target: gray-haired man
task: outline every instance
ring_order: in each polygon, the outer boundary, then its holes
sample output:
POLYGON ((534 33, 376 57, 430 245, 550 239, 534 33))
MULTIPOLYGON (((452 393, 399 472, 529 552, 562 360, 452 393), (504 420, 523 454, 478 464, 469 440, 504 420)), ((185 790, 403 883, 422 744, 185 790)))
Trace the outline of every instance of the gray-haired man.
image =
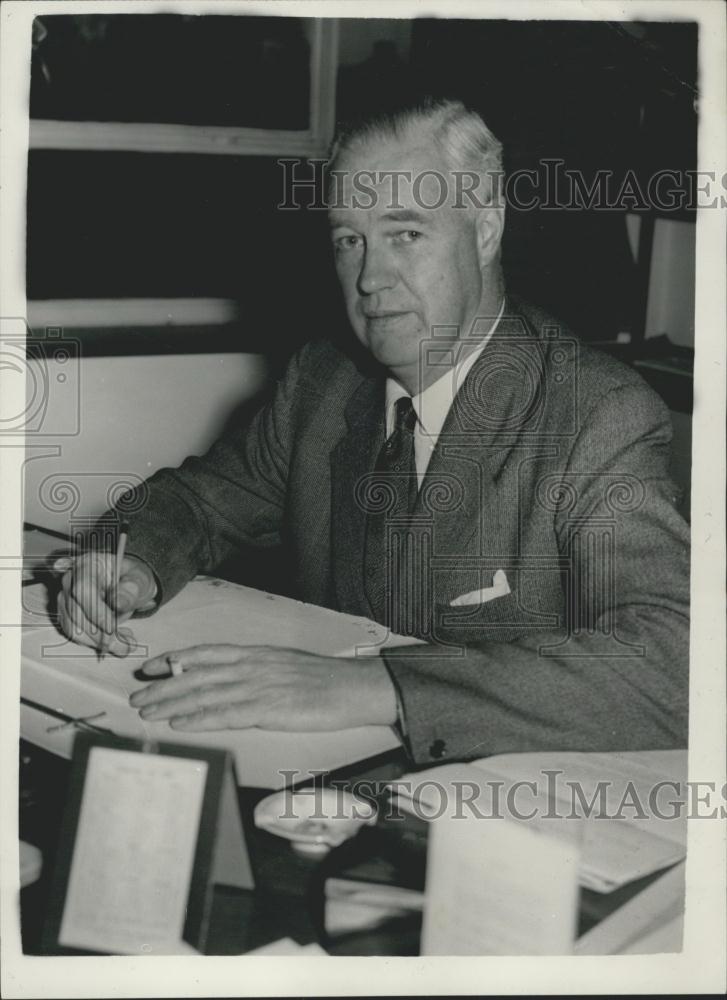
MULTIPOLYGON (((594 750, 677 747, 686 743, 689 573, 688 538, 667 473, 670 426, 667 409, 634 372, 567 337, 554 320, 506 296, 499 256, 505 214, 499 199, 500 146, 478 117, 452 101, 375 121, 339 139, 334 149, 330 218, 335 264, 354 334, 366 350, 367 364, 327 342, 311 343, 293 358, 272 399, 245 429, 220 440, 207 455, 151 477, 147 506, 132 520, 129 550, 117 592, 108 556, 88 554, 64 577, 60 606, 64 631, 93 646, 104 629, 116 654, 125 650, 113 631, 118 620, 168 600, 197 572, 210 572, 240 546, 286 545, 298 595, 307 601, 366 616, 426 640, 424 646, 395 648, 376 658, 333 659, 287 649, 219 645, 175 650, 183 675, 154 682, 131 698, 146 719, 169 719, 173 728, 334 729, 399 720, 416 761, 535 749, 594 750)), ((146 664, 151 675, 167 674, 163 656, 146 664)))

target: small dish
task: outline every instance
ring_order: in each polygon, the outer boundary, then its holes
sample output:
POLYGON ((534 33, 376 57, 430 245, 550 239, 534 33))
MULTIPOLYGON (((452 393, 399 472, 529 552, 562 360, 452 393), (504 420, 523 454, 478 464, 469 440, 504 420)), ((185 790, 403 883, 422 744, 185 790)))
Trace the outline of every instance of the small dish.
POLYGON ((319 787, 310 789, 288 790, 277 792, 258 803, 254 811, 255 826, 291 841, 293 849, 302 854, 321 855, 352 837, 364 826, 376 823, 377 810, 373 804, 340 789, 319 787))

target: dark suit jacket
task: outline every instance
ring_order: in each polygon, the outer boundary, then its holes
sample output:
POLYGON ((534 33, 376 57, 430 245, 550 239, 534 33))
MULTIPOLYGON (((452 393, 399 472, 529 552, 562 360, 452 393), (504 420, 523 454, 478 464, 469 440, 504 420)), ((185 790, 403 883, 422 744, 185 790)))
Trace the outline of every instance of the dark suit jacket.
MULTIPOLYGON (((671 425, 666 407, 634 371, 578 342, 549 317, 510 299, 496 334, 470 372, 446 420, 409 524, 399 526, 418 553, 414 632, 428 643, 387 652, 385 658, 403 703, 411 753, 417 762, 529 750, 634 750, 687 745, 689 556, 687 526, 677 512, 675 489, 667 474, 671 425), (483 604, 453 607, 456 596, 490 585, 497 568, 506 572, 512 593, 483 604)), ((188 458, 178 470, 162 470, 149 479, 145 507, 132 520, 130 549, 155 568, 166 601, 197 572, 209 572, 241 546, 286 544, 290 553, 298 596, 303 600, 382 620, 384 559, 364 561, 366 525, 380 501, 367 478, 384 438, 384 386, 382 374, 366 372, 328 342, 309 345, 293 358, 272 399, 244 430, 231 431, 202 458, 188 458)))

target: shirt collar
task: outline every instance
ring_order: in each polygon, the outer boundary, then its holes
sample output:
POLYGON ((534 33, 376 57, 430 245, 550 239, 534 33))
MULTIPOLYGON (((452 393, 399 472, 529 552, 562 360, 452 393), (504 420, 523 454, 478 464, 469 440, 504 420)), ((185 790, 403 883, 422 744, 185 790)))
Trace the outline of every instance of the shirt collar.
MULTIPOLYGON (((468 356, 446 371, 438 379, 417 395, 412 397, 412 403, 418 419, 417 430, 437 440, 456 395, 470 371, 496 330, 504 311, 505 301, 503 297, 497 316, 478 346, 468 356)), ((386 434, 387 438, 393 433, 395 422, 394 408, 398 399, 408 395, 405 389, 393 378, 386 378, 386 434)))

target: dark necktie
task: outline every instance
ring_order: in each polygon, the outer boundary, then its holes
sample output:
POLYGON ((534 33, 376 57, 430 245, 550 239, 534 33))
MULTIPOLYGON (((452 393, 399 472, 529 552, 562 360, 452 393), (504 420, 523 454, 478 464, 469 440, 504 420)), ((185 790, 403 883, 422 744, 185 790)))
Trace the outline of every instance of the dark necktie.
POLYGON ((395 404, 395 419, 394 430, 382 447, 376 462, 375 471, 381 474, 383 482, 388 482, 395 493, 394 506, 389 515, 403 516, 412 512, 418 491, 414 447, 414 430, 416 426, 417 417, 410 397, 405 396, 398 399, 395 404))
POLYGON ((372 488, 381 498, 381 513, 368 513, 367 519, 365 562, 366 590, 376 616, 386 624, 393 625, 391 610, 392 585, 399 576, 398 568, 401 557, 401 536, 393 540, 387 527, 396 530, 412 512, 418 491, 414 449, 414 434, 417 418, 410 396, 399 398, 395 405, 395 424, 393 432, 384 443, 378 455, 372 478, 372 488))

